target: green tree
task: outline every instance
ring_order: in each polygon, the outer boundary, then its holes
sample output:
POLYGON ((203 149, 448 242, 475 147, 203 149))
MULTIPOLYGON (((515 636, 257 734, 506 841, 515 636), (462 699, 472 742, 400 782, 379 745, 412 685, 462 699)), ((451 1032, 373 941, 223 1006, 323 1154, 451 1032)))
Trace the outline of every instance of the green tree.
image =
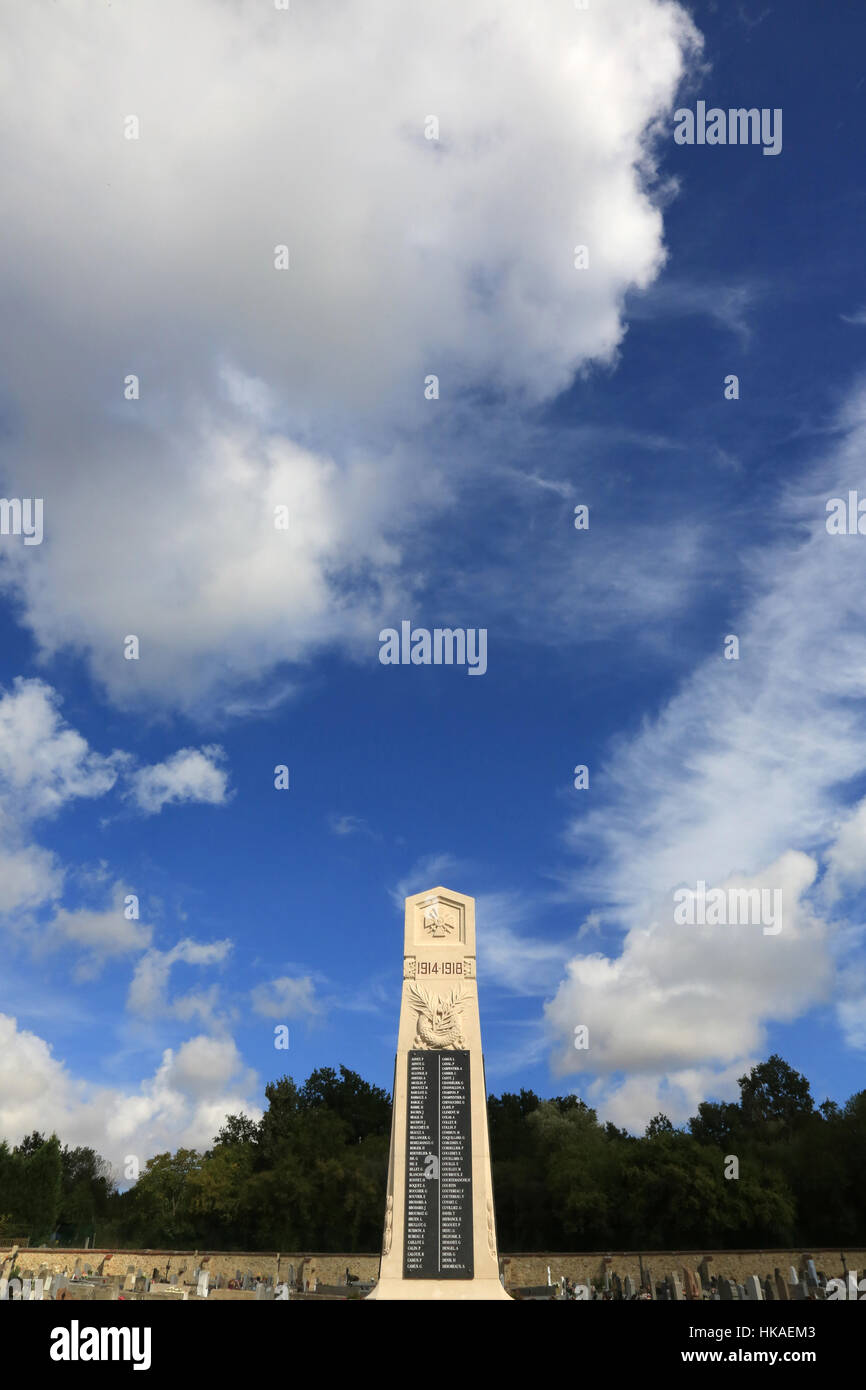
POLYGON ((40 1136, 29 1136, 17 1150, 19 1162, 16 1204, 13 1216, 20 1225, 22 1234, 26 1232, 32 1245, 46 1243, 55 1230, 60 1207, 62 1178, 62 1164, 59 1138, 53 1133, 46 1141, 40 1136), (38 1143, 31 1142, 36 1138, 40 1139, 38 1143))

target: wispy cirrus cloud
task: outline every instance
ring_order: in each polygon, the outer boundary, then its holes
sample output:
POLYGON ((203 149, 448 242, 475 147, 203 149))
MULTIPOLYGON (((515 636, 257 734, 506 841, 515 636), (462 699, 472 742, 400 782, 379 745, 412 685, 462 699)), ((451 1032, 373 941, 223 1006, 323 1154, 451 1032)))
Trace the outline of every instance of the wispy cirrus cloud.
POLYGON ((858 486, 866 440, 866 388, 859 386, 845 403, 833 451, 780 493, 777 509, 786 522, 783 539, 748 556, 748 595, 729 628, 739 636, 739 661, 725 661, 721 629, 717 653, 700 664, 663 708, 634 735, 617 741, 594 777, 592 802, 570 822, 568 842, 584 859, 576 889, 624 932, 619 950, 574 956, 547 1013, 560 1069, 596 1075, 597 1092, 617 1115, 630 1109, 633 1122, 690 1063, 699 1065, 699 1088, 722 1087, 764 1043, 766 1026, 837 999, 837 1021, 848 1046, 862 1047, 863 972, 849 961, 862 958, 864 919, 834 921, 828 912, 841 891, 864 877, 863 807, 852 807, 850 787, 866 773, 866 658, 863 654, 860 595, 866 563, 861 537, 828 535, 826 501, 858 486), (711 885, 773 885, 783 893, 785 920, 779 935, 763 936, 760 927, 677 927, 673 920, 673 890, 702 880, 711 885), (590 1026, 590 1049, 575 1051, 572 1030, 580 1023, 590 1026), (626 1084, 613 1079, 624 1070, 633 1074, 626 1084), (818 880, 826 867, 828 886, 818 880))

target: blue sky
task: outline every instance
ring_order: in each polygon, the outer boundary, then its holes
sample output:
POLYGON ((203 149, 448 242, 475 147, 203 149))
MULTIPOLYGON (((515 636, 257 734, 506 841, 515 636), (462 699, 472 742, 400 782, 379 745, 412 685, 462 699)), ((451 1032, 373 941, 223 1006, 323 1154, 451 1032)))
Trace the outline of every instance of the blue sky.
POLYGON ((211 1140, 228 1109, 259 1113, 267 1080, 342 1063, 389 1087, 399 1011, 403 896, 442 884, 477 897, 481 1020, 490 1089, 581 1094, 606 1118, 640 1131, 659 1108, 682 1124, 703 1098, 736 1096, 736 1077, 774 1050, 808 1075, 817 1101, 862 1089, 866 1026, 863 910, 866 858, 862 537, 827 534, 826 501, 866 485, 866 296, 862 268, 862 14, 859 5, 596 3, 586 13, 554 1, 512 15, 490 0, 426 12, 391 0, 267 12, 247 0, 187 0, 188 29, 178 34, 168 2, 103 9, 65 0, 50 31, 24 10, 1 21, 22 60, 3 97, 12 208, 0 283, 7 325, 0 382, 2 496, 44 498, 44 542, 0 535, 0 931, 0 1131, 13 1142, 35 1127, 95 1145, 113 1160, 211 1140), (782 109, 782 151, 674 143, 674 111, 697 104, 782 109), (785 925, 676 926, 671 895, 696 883, 780 890, 785 925), (380 629, 486 628, 488 670, 379 663, 380 629), (73 58, 86 51, 94 79, 85 88, 73 58), (290 1026, 288 1053, 272 1045, 278 1023, 290 1026), (140 919, 123 918, 124 895, 138 895, 140 919), (277 244, 291 248, 289 271, 273 268, 277 244), (126 635, 140 637, 139 660, 123 660, 126 635), (574 765, 590 767, 589 789, 573 788, 574 765), (739 636, 739 660, 723 659, 725 635, 739 636), (589 269, 573 267, 575 244, 589 245, 589 269), (274 789, 275 765, 289 766, 290 789, 274 789), (577 504, 590 506, 589 530, 572 525, 577 504), (127 374, 139 376, 139 400, 123 398, 127 374), (424 139, 427 114, 438 113, 439 140, 424 139), (589 1027, 589 1049, 572 1046, 577 1024, 589 1027))

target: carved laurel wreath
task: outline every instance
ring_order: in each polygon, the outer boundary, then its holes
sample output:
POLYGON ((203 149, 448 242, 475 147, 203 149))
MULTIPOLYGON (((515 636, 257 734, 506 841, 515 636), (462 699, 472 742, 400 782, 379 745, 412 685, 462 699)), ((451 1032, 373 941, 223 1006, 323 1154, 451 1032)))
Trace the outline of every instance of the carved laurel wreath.
POLYGON ((460 985, 445 998, 431 995, 429 991, 409 981, 407 985, 408 1002, 418 1015, 415 1045, 422 1048, 460 1048, 464 1046, 459 1019, 468 997, 460 985))

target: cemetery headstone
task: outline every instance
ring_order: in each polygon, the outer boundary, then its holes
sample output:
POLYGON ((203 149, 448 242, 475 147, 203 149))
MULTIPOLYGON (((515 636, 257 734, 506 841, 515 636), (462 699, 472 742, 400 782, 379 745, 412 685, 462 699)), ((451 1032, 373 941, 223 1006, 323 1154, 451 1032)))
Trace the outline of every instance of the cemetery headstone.
POLYGON ((370 1300, 507 1300, 509 1296, 500 1282, 476 974, 475 903, 471 897, 439 887, 405 900, 402 997, 395 1073, 393 1115, 380 1276, 370 1300))
POLYGON ((751 1275, 747 1277, 745 1286, 746 1292, 746 1296, 749 1301, 763 1301, 763 1293, 761 1283, 757 1275, 751 1275))
POLYGON ((774 1274, 777 1294, 779 1301, 789 1301, 789 1287, 780 1271, 777 1267, 774 1274))
POLYGON ((630 1275, 626 1275, 624 1282, 624 1292, 626 1300, 631 1300, 634 1295, 635 1289, 633 1281, 630 1275))
POLYGON ((197 1292, 199 1297, 207 1297, 208 1293, 209 1279, 209 1274, 207 1270, 199 1269, 197 1275, 197 1292))

